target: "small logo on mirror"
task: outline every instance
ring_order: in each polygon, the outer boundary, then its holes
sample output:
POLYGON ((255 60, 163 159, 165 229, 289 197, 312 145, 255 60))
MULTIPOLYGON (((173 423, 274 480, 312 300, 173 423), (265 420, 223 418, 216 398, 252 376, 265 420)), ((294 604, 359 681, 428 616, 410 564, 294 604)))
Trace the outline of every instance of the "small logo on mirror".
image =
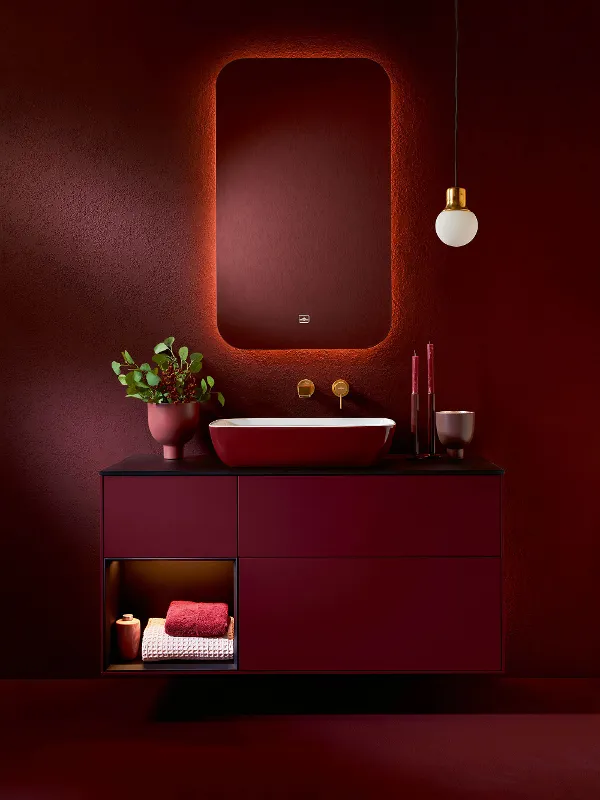
POLYGON ((306 314, 299 314, 298 319, 299 323, 304 324, 310 323, 310 315, 306 314))

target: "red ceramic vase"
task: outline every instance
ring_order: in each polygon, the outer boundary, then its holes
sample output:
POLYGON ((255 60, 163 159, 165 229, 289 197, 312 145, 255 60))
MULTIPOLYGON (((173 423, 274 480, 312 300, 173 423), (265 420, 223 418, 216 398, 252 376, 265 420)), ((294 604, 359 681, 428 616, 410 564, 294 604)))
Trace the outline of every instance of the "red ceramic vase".
POLYGON ((191 439, 198 425, 200 413, 200 408, 198 402, 189 402, 180 404, 156 404, 148 403, 148 423, 151 434, 156 441, 163 445, 163 457, 170 460, 183 458, 184 444, 191 439))
POLYGON ((140 641, 140 620, 133 617, 133 614, 124 614, 122 618, 116 621, 117 631, 117 643, 120 656, 123 660, 133 660, 138 656, 140 641))

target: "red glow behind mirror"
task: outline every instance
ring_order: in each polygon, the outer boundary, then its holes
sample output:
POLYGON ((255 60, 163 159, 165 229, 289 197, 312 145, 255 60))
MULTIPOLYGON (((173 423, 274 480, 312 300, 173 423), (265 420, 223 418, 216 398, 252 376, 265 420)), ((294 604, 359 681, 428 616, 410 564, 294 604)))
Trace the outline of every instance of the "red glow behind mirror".
POLYGON ((217 83, 217 320, 220 333, 229 344, 242 349, 367 348, 386 338, 391 323, 391 140, 391 97, 389 77, 381 66, 365 58, 251 59, 232 61, 220 73, 217 83))

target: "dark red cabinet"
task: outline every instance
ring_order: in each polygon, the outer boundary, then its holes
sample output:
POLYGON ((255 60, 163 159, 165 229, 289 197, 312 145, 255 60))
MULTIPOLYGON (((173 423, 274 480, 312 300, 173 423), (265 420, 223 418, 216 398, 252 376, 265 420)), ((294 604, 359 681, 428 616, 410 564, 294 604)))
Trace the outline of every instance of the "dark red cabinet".
POLYGON ((237 556, 237 481, 236 477, 192 476, 163 477, 159 476, 105 477, 103 486, 104 502, 104 558, 224 558, 237 556))
POLYGON ((500 476, 415 476, 346 475, 342 476, 241 476, 239 480, 239 553, 241 557, 356 556, 500 556, 500 476))
POLYGON ((498 671, 502 669, 501 637, 500 558, 319 558, 267 559, 241 558, 239 565, 240 668, 244 670, 309 671, 498 671))
POLYGON ((236 618, 235 658, 226 665, 165 662, 164 671, 229 669, 250 672, 498 672, 503 670, 501 520, 501 469, 487 462, 408 461, 391 457, 371 470, 346 472, 335 470, 294 474, 231 470, 207 457, 168 463, 158 456, 134 457, 103 471, 102 587, 104 672, 156 672, 158 667, 140 662, 128 667, 114 658, 113 623, 120 613, 138 612, 144 626, 150 616, 165 616, 170 599, 223 600, 229 603, 236 618))

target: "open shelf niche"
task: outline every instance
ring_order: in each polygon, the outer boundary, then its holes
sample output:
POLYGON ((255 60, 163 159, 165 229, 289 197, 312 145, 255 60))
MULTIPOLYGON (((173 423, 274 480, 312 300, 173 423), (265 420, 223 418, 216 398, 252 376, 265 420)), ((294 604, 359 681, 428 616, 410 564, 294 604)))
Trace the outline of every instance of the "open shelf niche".
POLYGON ((104 616, 103 671, 108 672, 175 672, 226 671, 237 669, 237 565, 236 559, 105 559, 104 565, 105 599, 104 616), (125 613, 131 613, 140 620, 142 635, 150 617, 165 618, 171 600, 192 600, 198 602, 224 602, 228 604, 229 614, 235 618, 234 654, 232 660, 141 662, 141 651, 136 661, 122 661, 119 656, 116 641, 116 628, 115 621, 125 613))

